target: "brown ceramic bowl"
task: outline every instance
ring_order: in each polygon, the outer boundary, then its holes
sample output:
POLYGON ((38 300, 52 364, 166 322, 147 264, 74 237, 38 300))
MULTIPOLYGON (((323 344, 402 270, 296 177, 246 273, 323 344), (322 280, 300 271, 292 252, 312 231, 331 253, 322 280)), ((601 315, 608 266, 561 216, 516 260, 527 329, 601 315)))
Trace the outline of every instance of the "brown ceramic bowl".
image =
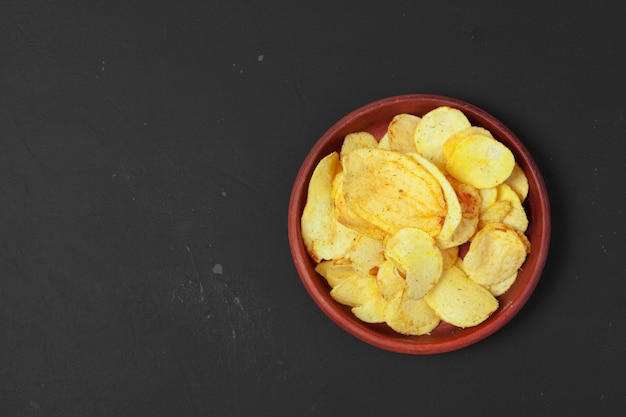
POLYGON ((415 94, 386 98, 364 106, 345 116, 330 128, 317 142, 306 157, 296 177, 290 200, 288 215, 288 236, 292 254, 297 271, 307 291, 322 311, 336 324, 357 338, 376 347, 390 351, 409 354, 434 354, 458 350, 482 340, 499 330, 515 316, 529 299, 539 280, 548 254, 551 228, 551 220, 548 196, 540 171, 526 148, 514 133, 488 113, 470 104, 456 99, 433 95, 415 94), (380 139, 393 116, 400 113, 409 113, 421 116, 432 109, 444 105, 457 108, 463 112, 473 124, 486 128, 499 140, 512 150, 518 163, 525 170, 529 183, 529 192, 525 205, 530 222, 526 233, 532 245, 532 249, 524 264, 516 282, 505 294, 499 297, 500 307, 490 318, 478 326, 463 329, 442 323, 428 335, 418 336, 407 336, 396 333, 385 324, 368 324, 357 319, 347 307, 336 302, 330 297, 330 288, 324 278, 317 274, 314 269, 315 265, 305 249, 301 236, 300 219, 305 205, 309 180, 316 165, 325 155, 339 149, 345 135, 351 132, 366 130, 380 139))

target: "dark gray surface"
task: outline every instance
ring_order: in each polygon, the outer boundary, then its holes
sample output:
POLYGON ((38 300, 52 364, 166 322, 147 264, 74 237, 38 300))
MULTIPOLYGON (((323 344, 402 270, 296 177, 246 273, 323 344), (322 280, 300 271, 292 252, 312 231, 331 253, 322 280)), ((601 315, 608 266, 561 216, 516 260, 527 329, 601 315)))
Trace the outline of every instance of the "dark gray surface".
POLYGON ((256 416, 493 415, 611 415, 624 408, 625 326, 623 141, 626 133, 624 67, 626 32, 623 4, 605 1, 556 7, 537 1, 477 7, 465 2, 359 2, 107 1, 0 1, 0 416, 256 416), (522 138, 543 171, 554 209, 552 248, 543 277, 532 299, 513 321, 489 339, 461 351, 435 356, 406 356, 372 348, 342 331, 317 309, 298 279, 287 244, 286 217, 290 188, 301 161, 319 136, 341 116, 373 100, 405 93, 434 93, 466 100, 494 114, 522 138))

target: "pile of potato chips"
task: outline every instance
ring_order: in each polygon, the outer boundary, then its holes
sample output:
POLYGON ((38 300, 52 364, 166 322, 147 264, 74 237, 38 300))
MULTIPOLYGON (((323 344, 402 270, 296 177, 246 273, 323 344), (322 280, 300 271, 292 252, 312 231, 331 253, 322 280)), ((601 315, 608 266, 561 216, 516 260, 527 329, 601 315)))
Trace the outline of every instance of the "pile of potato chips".
POLYGON ((525 235, 529 220, 522 205, 528 193, 528 179, 509 149, 484 128, 472 125, 462 111, 443 105, 423 115, 399 114, 394 117, 380 141, 368 132, 354 132, 345 137, 341 149, 326 156, 317 165, 310 180, 306 204, 301 219, 302 238, 309 254, 316 263, 316 271, 328 281, 333 299, 350 307, 355 316, 367 323, 385 323, 398 333, 409 335, 426 335, 443 322, 462 328, 474 326, 486 320, 498 307, 498 296, 506 292, 514 282, 530 250, 530 243, 525 235))

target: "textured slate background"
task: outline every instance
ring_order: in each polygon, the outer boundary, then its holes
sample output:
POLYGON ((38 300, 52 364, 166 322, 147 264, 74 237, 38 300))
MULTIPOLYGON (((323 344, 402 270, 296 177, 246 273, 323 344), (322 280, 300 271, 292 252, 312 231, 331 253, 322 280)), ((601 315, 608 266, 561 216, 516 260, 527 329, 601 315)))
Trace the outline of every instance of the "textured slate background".
POLYGON ((309 2, 177 1, 38 1, 0 1, 0 416, 280 416, 467 415, 610 415, 624 409, 625 327, 623 140, 626 133, 624 95, 625 6, 611 1, 580 2, 559 6, 534 1, 475 5, 462 1, 309 2), (317 138, 341 116, 372 100, 405 93, 432 93, 460 98, 491 112, 516 132, 536 158, 550 191, 554 218, 552 248, 544 275, 532 299, 513 321, 489 339, 461 351, 435 356, 406 356, 372 348, 337 328, 311 301, 295 273, 287 242, 286 219, 290 189, 299 165, 317 138))

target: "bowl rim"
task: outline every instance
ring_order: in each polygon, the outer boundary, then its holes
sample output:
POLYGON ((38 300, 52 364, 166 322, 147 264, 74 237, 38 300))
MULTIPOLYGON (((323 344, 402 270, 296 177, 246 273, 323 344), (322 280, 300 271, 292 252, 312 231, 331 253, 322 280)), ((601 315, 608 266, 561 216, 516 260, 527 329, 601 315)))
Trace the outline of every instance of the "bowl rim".
POLYGON ((293 261, 301 281, 307 291, 317 306, 338 326, 360 340, 373 346, 392 352, 421 355, 443 353, 458 350, 476 343, 492 335, 513 319, 527 302, 533 293, 543 272, 549 249, 551 234, 551 216, 549 198, 544 180, 534 159, 520 139, 506 126, 495 117, 479 107, 459 99, 435 94, 405 94, 387 97, 369 103, 355 109, 339 119, 319 137, 304 159, 294 181, 289 201, 288 214, 288 238, 293 261), (395 332, 393 338, 372 329, 373 325, 362 322, 346 314, 343 306, 321 293, 320 286, 327 286, 323 278, 316 273, 312 273, 305 267, 313 262, 306 250, 301 237, 300 220, 312 171, 317 162, 325 155, 325 150, 337 135, 346 134, 346 128, 357 118, 391 106, 428 102, 433 104, 429 107, 447 106, 454 107, 464 112, 473 124, 491 124, 491 129, 499 131, 496 137, 507 136, 517 160, 520 156, 526 166, 526 174, 537 190, 532 202, 538 209, 539 216, 532 221, 542 225, 539 232, 539 241, 533 241, 533 248, 538 247, 532 276, 511 305, 504 306, 486 322, 473 328, 460 329, 454 332, 455 337, 430 343, 415 343, 424 336, 403 336, 395 332))

